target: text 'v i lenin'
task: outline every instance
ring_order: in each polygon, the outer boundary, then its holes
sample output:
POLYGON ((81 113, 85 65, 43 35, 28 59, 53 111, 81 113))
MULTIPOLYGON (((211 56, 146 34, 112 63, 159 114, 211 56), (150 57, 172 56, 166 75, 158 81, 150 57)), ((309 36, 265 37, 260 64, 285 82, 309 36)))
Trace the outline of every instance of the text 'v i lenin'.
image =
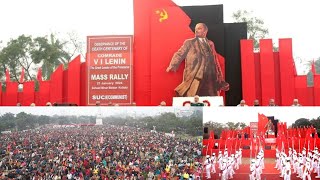
POLYGON ((101 103, 106 105, 110 102, 123 105, 131 104, 133 99, 132 94, 132 67, 133 63, 132 56, 132 36, 90 36, 87 38, 88 44, 87 55, 88 71, 87 100, 87 105, 95 105, 98 100, 101 103))

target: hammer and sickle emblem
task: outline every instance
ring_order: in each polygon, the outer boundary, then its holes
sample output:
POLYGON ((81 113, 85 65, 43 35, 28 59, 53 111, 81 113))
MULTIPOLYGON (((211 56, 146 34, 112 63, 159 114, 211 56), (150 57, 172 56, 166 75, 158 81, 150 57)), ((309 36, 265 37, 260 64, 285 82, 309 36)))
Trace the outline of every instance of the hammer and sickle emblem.
POLYGON ((158 10, 157 9, 156 14, 159 14, 160 18, 159 17, 159 22, 163 22, 164 20, 168 19, 168 14, 165 9, 161 9, 163 10, 158 10))

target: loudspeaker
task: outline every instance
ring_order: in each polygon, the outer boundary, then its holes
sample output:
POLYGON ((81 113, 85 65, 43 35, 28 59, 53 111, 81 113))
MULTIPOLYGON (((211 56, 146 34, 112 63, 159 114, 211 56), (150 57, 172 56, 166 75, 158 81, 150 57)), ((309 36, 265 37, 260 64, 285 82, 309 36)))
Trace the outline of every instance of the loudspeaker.
POLYGON ((205 134, 208 133, 208 127, 204 127, 204 132, 205 134))
POLYGON ((209 137, 209 131, 208 127, 204 127, 203 135, 203 139, 209 139, 210 135, 209 137))

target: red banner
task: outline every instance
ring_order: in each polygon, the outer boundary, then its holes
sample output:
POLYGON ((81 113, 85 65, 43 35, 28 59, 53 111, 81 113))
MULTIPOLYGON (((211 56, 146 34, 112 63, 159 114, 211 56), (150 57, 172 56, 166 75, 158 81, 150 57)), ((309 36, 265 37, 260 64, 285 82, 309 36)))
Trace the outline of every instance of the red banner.
POLYGON ((89 36, 87 40, 88 47, 87 51, 88 55, 87 64, 88 62, 88 94, 87 105, 95 105, 98 100, 101 105, 105 105, 110 102, 114 104, 128 105, 132 103, 133 95, 132 96, 133 84, 132 67, 133 63, 132 54, 132 36, 89 36))
POLYGON ((250 122, 250 133, 253 134, 253 133, 257 134, 258 130, 258 122, 250 122))

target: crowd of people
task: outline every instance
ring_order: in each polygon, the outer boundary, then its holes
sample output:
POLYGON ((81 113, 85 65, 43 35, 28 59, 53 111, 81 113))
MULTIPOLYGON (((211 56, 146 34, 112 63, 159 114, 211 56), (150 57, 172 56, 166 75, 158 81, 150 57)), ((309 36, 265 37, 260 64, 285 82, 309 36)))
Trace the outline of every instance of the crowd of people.
POLYGON ((74 127, 56 128, 49 127, 0 135, 0 179, 4 178, 25 179, 98 179, 106 180, 113 179, 142 179, 201 179, 202 164, 201 151, 201 143, 196 140, 187 139, 170 136, 164 133, 134 127, 107 125, 99 126, 74 127))
POLYGON ((276 164, 275 168, 280 171, 280 177, 282 177, 286 180, 290 180, 291 178, 291 174, 293 174, 297 177, 305 180, 306 179, 311 180, 312 178, 312 173, 316 174, 315 178, 320 178, 320 170, 319 155, 320 155, 317 147, 316 146, 312 152, 309 148, 309 152, 306 151, 308 150, 304 147, 301 153, 299 153, 294 149, 289 148, 288 154, 287 154, 283 151, 281 151, 277 149, 276 154, 276 164))

